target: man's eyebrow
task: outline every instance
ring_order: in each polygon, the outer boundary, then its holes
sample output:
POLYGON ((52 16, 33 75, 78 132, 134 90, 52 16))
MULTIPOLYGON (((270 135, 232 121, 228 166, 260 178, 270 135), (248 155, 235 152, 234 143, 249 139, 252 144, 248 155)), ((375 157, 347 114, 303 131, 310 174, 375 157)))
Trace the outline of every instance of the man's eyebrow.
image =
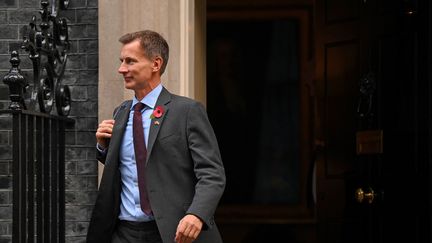
POLYGON ((123 57, 125 58, 119 57, 120 62, 121 61, 126 60, 132 61, 136 61, 137 59, 130 57, 123 57))

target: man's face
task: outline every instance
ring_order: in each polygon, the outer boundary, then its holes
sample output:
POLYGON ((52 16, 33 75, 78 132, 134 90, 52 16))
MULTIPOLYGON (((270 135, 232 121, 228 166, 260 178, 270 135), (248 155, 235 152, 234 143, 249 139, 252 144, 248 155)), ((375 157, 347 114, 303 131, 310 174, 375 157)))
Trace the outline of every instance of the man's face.
POLYGON ((144 52, 140 45, 139 39, 124 45, 121 50, 120 59, 121 63, 118 72, 123 75, 125 84, 125 88, 133 90, 139 90, 145 88, 154 73, 153 71, 154 69, 153 62, 144 56, 144 52))

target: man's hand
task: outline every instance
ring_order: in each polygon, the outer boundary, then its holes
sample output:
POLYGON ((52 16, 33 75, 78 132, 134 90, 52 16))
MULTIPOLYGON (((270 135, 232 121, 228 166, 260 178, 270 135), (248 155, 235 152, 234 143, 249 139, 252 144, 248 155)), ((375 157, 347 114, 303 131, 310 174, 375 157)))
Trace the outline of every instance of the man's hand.
POLYGON ((178 243, 190 243, 194 241, 198 236, 201 231, 203 224, 203 222, 199 218, 194 215, 188 214, 181 220, 180 221, 177 230, 175 238, 175 242, 178 243))
POLYGON ((96 135, 97 143, 101 146, 105 148, 108 146, 108 142, 112 135, 112 131, 114 124, 115 121, 113 120, 105 120, 100 123, 96 132, 96 135))

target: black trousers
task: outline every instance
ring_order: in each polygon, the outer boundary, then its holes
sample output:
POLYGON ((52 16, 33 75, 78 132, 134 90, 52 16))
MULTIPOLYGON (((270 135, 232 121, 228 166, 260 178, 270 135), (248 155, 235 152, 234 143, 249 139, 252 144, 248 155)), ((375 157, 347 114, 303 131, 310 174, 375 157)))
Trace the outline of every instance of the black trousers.
POLYGON ((163 243, 155 221, 147 222, 139 222, 123 221, 119 221, 117 228, 114 233, 112 239, 112 243, 163 243))

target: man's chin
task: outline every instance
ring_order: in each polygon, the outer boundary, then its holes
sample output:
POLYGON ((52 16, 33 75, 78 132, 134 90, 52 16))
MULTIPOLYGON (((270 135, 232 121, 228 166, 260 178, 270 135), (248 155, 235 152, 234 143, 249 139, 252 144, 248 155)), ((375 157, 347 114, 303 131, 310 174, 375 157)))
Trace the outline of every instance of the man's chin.
POLYGON ((125 83, 124 86, 126 89, 134 90, 134 85, 131 83, 125 83))

